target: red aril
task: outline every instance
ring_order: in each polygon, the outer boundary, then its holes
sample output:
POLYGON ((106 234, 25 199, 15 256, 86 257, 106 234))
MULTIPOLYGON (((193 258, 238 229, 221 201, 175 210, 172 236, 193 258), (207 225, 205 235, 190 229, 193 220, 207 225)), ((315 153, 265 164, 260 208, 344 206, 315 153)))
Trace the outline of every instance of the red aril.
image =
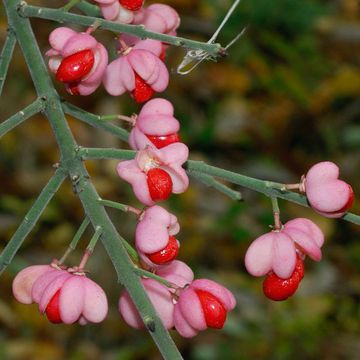
POLYGON ((153 201, 157 201, 166 200, 170 195, 172 191, 172 180, 169 174, 165 171, 160 168, 152 168, 147 173, 147 182, 151 198, 153 201))
POLYGON ((140 9, 142 6, 144 2, 144 0, 119 0, 120 4, 125 8, 132 11, 136 11, 140 9))
POLYGON ((48 304, 45 311, 46 315, 50 322, 54 323, 55 324, 62 323, 62 322, 59 311, 59 302, 60 290, 58 290, 51 299, 48 304))
POLYGON ((147 257, 154 263, 160 265, 164 264, 171 261, 177 257, 179 251, 179 247, 176 238, 172 236, 169 236, 169 240, 168 243, 165 248, 157 252, 151 254, 147 254, 147 257))
POLYGON ((297 257, 297 260, 294 272, 288 279, 282 279, 272 272, 268 274, 263 283, 263 291, 266 297, 272 300, 277 301, 282 301, 293 295, 296 291, 304 275, 304 269, 303 262, 300 257, 297 257))
POLYGON ((194 290, 199 298, 204 314, 206 323, 208 327, 218 329, 222 329, 226 320, 227 312, 223 305, 219 299, 210 293, 206 291, 200 290, 194 290))
POLYGON ((154 91, 151 87, 151 86, 146 83, 136 72, 135 75, 135 88, 132 92, 132 96, 133 96, 136 102, 140 103, 144 102, 148 100, 154 95, 154 91))
POLYGON ((156 148, 160 149, 168 145, 176 142, 180 142, 180 138, 177 132, 173 134, 161 136, 146 135, 149 140, 156 146, 156 148))
POLYGON ((88 74, 91 70, 94 64, 95 58, 92 50, 88 49, 76 53, 69 56, 63 59, 57 71, 56 75, 56 79, 62 82, 67 83, 71 83, 76 82, 80 80, 88 74))

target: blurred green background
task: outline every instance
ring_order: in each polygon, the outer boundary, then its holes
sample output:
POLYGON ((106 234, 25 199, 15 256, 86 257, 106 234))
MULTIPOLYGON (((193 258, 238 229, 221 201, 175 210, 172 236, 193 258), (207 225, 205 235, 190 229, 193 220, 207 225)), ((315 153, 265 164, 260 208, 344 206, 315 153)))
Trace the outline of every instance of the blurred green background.
MULTIPOLYGON (((175 71, 184 54, 182 49, 170 49, 167 64, 173 75, 168 89, 162 96, 174 102, 176 116, 182 123, 181 136, 191 149, 191 158, 205 160, 215 165, 260 178, 284 182, 295 182, 313 163, 330 159, 340 165, 342 178, 352 184, 356 194, 360 193, 360 6, 359 0, 257 0, 243 0, 218 39, 225 45, 247 24, 246 35, 230 49, 230 56, 218 63, 204 63, 188 76, 177 76, 175 71)), ((326 219, 307 209, 281 201, 282 221, 303 215, 316 222, 327 235, 321 263, 306 262, 306 275, 295 297, 281 303, 270 302, 262 294, 262 280, 250 277, 244 268, 243 257, 250 242, 268 230, 272 222, 271 203, 266 197, 244 190, 245 203, 237 203, 193 180, 187 192, 168 201, 165 206, 178 216, 182 228, 178 238, 181 242, 180 259, 191 265, 197 277, 207 277, 223 283, 235 293, 238 303, 223 331, 209 330, 188 341, 171 332, 184 357, 195 360, 240 359, 360 359, 360 227, 343 221, 326 219)), ((92 278, 100 283, 108 295, 110 310, 108 318, 100 325, 78 326, 50 325, 34 306, 20 305, 11 295, 11 282, 16 273, 25 266, 45 263, 61 256, 83 218, 81 205, 66 182, 52 201, 12 264, 0 279, 0 359, 72 359, 103 359, 107 360, 160 359, 160 355, 147 333, 130 329, 122 320, 116 310, 120 289, 108 258, 100 243, 88 265, 92 278)), ((35 116, 3 138, 0 143, 1 198, 0 203, 0 250, 4 246, 53 171, 52 164, 58 161, 58 153, 53 135, 45 117, 35 116)), ((232 3, 224 0, 171 0, 167 2, 183 16, 179 35, 207 41, 232 3)), ((34 89, 21 53, 17 47, 0 103, 1 119, 5 119, 35 99, 34 89)), ((94 161, 86 163, 101 197, 139 206, 128 185, 120 180, 114 170, 117 161, 94 161)), ((139 110, 126 95, 120 98, 109 97, 102 88, 89 97, 71 97, 56 83, 62 97, 95 114, 130 114, 139 110)), ((69 117, 69 123, 79 143, 84 146, 107 147, 127 147, 112 136, 69 117)), ((135 220, 131 215, 108 210, 120 233, 132 243, 134 235, 135 220)), ((37 20, 32 22, 43 53, 48 49, 47 36, 58 24, 37 20)), ((76 264, 91 235, 91 231, 84 236, 78 251, 72 254, 69 264, 76 264)), ((111 49, 113 35, 98 30, 95 35, 111 49)), ((0 42, 5 41, 7 22, 1 7, 0 42)), ((30 2, 54 7, 63 5, 60 1, 30 2)), ((360 214, 360 205, 357 199, 352 211, 360 214)))

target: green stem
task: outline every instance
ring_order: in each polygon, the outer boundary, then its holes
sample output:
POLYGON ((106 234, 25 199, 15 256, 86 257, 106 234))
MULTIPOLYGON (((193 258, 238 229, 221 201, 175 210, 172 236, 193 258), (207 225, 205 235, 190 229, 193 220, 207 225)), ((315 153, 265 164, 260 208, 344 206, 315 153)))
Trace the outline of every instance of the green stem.
POLYGON ((66 259, 71 252, 76 249, 78 243, 85 231, 90 222, 89 218, 87 217, 85 217, 85 218, 77 231, 67 249, 62 257, 59 261, 58 263, 59 265, 63 264, 66 259))
POLYGON ((124 212, 131 212, 139 216, 140 215, 142 211, 131 206, 123 204, 109 200, 99 199, 98 202, 104 206, 106 207, 110 207, 124 212))
MULTIPOLYGON (((20 0, 4 0, 5 7, 10 25, 14 30, 28 66, 34 84, 39 97, 47 95, 46 106, 44 112, 52 127, 60 152, 61 165, 67 172, 73 182, 73 187, 79 198, 87 215, 96 230, 99 226, 103 230, 101 240, 113 264, 118 276, 119 281, 124 284, 142 319, 151 319, 151 325, 148 329, 164 358, 173 360, 182 359, 181 355, 157 314, 142 285, 134 271, 132 263, 118 233, 103 207, 98 202, 99 196, 82 161, 78 158, 77 153, 78 146, 67 123, 59 96, 54 88, 45 63, 28 19, 21 16, 18 10, 20 4, 20 0)), ((36 8, 41 12, 42 8, 36 8)), ((93 20, 91 19, 89 26, 93 20)))
MULTIPOLYGON (((195 173, 213 176, 263 194, 271 198, 271 197, 280 198, 297 204, 305 207, 309 207, 306 196, 290 191, 285 190, 285 185, 283 184, 254 178, 213 166, 207 164, 201 161, 188 160, 184 166, 189 174, 192 175, 195 173)), ((79 148, 78 155, 82 160, 91 159, 112 159, 127 160, 132 159, 136 156, 136 151, 108 148, 79 148)), ((360 225, 360 216, 352 213, 347 213, 341 219, 360 225)))
POLYGON ((62 23, 66 22, 78 25, 89 26, 93 24, 97 19, 99 22, 99 28, 109 30, 118 33, 124 33, 136 36, 142 39, 146 39, 148 38, 160 41, 171 45, 183 47, 189 49, 202 50, 214 57, 218 57, 223 56, 224 50, 220 44, 206 43, 187 39, 180 37, 172 36, 158 33, 146 30, 143 25, 130 25, 113 22, 90 16, 86 16, 68 13, 58 9, 53 9, 28 5, 23 2, 19 9, 20 14, 25 17, 32 17, 56 21, 62 23))
POLYGON ((128 133, 126 130, 119 127, 113 124, 111 124, 101 121, 101 116, 95 115, 85 111, 84 110, 66 102, 63 102, 62 105, 64 111, 68 114, 96 128, 104 130, 119 138, 124 141, 128 142, 128 133))
POLYGON ((113 159, 130 160, 134 158, 136 154, 136 151, 110 148, 106 149, 102 148, 89 148, 79 147, 78 151, 77 152, 78 156, 83 160, 98 159, 113 159))
POLYGON ((3 87, 6 77, 11 59, 12 59, 13 52, 16 44, 16 37, 14 31, 10 28, 9 27, 8 31, 2 51, 0 57, 0 95, 1 97, 3 87))
POLYGON ((67 4, 62 7, 61 10, 66 12, 68 11, 75 6, 81 1, 79 0, 70 0, 67 4))
POLYGON ((48 183, 43 189, 31 208, 27 213, 24 219, 2 252, 0 258, 0 275, 10 263, 17 252, 30 232, 36 224, 39 218, 52 198, 59 188, 66 176, 66 173, 60 168, 55 173, 48 183))
MULTIPOLYGON (((274 197, 283 199, 305 207, 309 207, 306 196, 293 192, 284 190, 284 184, 257 179, 209 165, 201 161, 195 161, 189 160, 186 164, 187 171, 195 171, 214 176, 249 189, 263 194, 269 197, 274 197)), ((341 219, 360 225, 360 215, 350 213, 346 213, 341 219)))
POLYGON ((86 15, 96 17, 101 17, 101 12, 98 6, 88 3, 87 1, 82 0, 75 6, 78 8, 86 15))
POLYGON ((96 245, 102 234, 102 228, 99 226, 98 226, 95 231, 95 232, 90 241, 85 251, 80 263, 78 267, 80 271, 84 269, 88 261, 91 256, 96 245))
POLYGON ((36 100, 31 104, 22 110, 12 116, 0 124, 0 138, 6 134, 8 132, 14 128, 19 125, 32 116, 36 114, 44 109, 45 103, 43 99, 39 98, 36 100))
POLYGON ((137 264, 141 261, 140 260, 139 256, 137 252, 125 239, 121 237, 121 240, 123 245, 126 249, 129 255, 133 261, 133 262, 137 264))
POLYGON ((189 171, 189 175, 190 175, 204 184, 209 187, 211 187, 219 191, 235 201, 243 201, 241 192, 232 189, 226 185, 216 180, 211 176, 199 172, 193 171, 189 171))
POLYGON ((274 220, 274 230, 281 230, 282 226, 280 218, 280 211, 278 202, 278 198, 274 196, 272 196, 271 199, 273 212, 274 220))
POLYGON ((177 289, 180 287, 175 284, 166 280, 163 278, 153 273, 148 271, 141 268, 134 267, 134 272, 138 275, 142 277, 144 277, 151 278, 168 287, 173 289, 177 289))

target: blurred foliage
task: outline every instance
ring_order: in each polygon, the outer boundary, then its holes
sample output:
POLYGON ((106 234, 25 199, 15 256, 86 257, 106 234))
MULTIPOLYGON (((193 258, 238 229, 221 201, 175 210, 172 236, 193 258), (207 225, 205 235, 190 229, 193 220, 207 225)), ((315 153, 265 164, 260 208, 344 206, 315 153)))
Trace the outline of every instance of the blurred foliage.
MULTIPOLYGON (((360 194, 360 6, 358 0, 257 0, 243 0, 218 39, 225 45, 247 25, 246 35, 229 49, 229 57, 218 63, 204 63, 188 76, 176 76, 175 70, 184 53, 181 49, 171 49, 167 62, 173 73, 169 89, 162 96, 174 102, 177 117, 182 121, 182 138, 190 145, 193 159, 203 159, 215 165, 253 176, 284 182, 295 182, 314 162, 331 159, 339 164, 343 178, 352 184, 356 193, 360 194)), ((272 220, 270 201, 262 196, 244 190, 245 203, 236 203, 192 180, 191 188, 183 195, 173 198, 165 205, 178 216, 182 227, 179 237, 181 248, 180 259, 190 263, 198 277, 209 277, 225 284, 237 294, 238 306, 230 315, 224 331, 207 331, 190 340, 174 337, 186 359, 202 360, 223 359, 360 359, 360 228, 340 220, 329 220, 293 204, 281 202, 282 220, 304 216, 316 221, 326 234, 323 262, 318 263, 306 262, 306 276, 295 297, 283 303, 271 303, 262 296, 261 279, 251 278, 244 269, 243 258, 250 241, 268 230, 272 220)), ((0 359, 69 359, 73 360, 92 359, 160 359, 159 355, 148 334, 130 329, 123 323, 116 309, 121 285, 115 286, 116 276, 100 243, 89 264, 91 275, 107 291, 111 308, 108 319, 98 326, 52 326, 32 307, 16 303, 11 294, 11 282, 16 272, 28 265, 49 262, 52 258, 61 256, 83 218, 82 208, 68 184, 64 184, 8 270, 0 279, 0 359)), ((52 172, 51 165, 58 161, 58 151, 49 125, 41 115, 35 117, 4 137, 0 143, 1 196, 0 201, 1 250, 52 172)), ((232 2, 223 0, 168 0, 182 16, 181 35, 208 41, 232 2)), ((3 120, 36 98, 21 51, 16 50, 0 104, 3 120)), ((117 161, 93 161, 86 164, 101 195, 112 200, 136 204, 128 185, 120 181, 114 170, 117 161)), ((109 96, 101 89, 87 98, 71 97, 56 83, 63 97, 96 114, 131 113, 138 110, 127 96, 115 98, 109 96)), ((109 135, 70 118, 69 123, 79 143, 85 146, 125 146, 109 135)), ((132 242, 135 223, 133 216, 108 210, 123 237, 132 242)), ((46 51, 48 34, 56 25, 46 21, 32 20, 41 48, 46 51)), ((70 257, 69 264, 75 264, 92 233, 88 231, 77 251, 70 257)), ((0 40, 5 41, 7 20, 3 15, 0 21, 0 40)), ((111 47, 112 35, 99 31, 96 35, 111 47)), ((61 6, 61 1, 36 1, 45 6, 61 6)), ((357 199, 353 210, 360 214, 360 205, 357 199)))

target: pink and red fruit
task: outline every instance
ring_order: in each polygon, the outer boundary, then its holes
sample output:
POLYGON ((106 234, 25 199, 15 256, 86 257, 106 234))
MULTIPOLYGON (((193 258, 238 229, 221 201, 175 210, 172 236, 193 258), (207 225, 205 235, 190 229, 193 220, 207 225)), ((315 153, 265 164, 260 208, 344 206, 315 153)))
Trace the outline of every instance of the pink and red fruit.
POLYGON ((55 324, 63 323, 62 322, 59 310, 59 302, 60 290, 58 290, 51 299, 46 308, 46 315, 49 321, 55 324))
POLYGON ((351 208, 354 202, 354 192, 351 186, 349 185, 348 185, 350 193, 349 196, 349 198, 346 204, 340 209, 334 212, 337 213, 347 212, 347 210, 351 208))
POLYGON ((227 312, 222 303, 212 294, 206 291, 200 290, 196 290, 196 293, 199 298, 204 314, 206 323, 208 327, 218 329, 222 329, 226 320, 227 312))
POLYGON ((176 133, 168 135, 162 136, 160 136, 146 135, 149 140, 159 149, 176 142, 180 142, 180 136, 176 133))
POLYGON ((125 8, 131 11, 135 11, 139 10, 142 6, 144 2, 144 0, 119 0, 120 4, 125 8))
POLYGON ((166 171, 159 168, 152 168, 147 173, 147 182, 151 199, 154 201, 160 201, 168 199, 172 191, 173 183, 172 185, 172 180, 170 176, 166 171))
POLYGON ((56 79, 62 82, 67 83, 72 83, 76 82, 80 80, 88 74, 91 70, 94 64, 95 59, 92 51, 88 49, 76 53, 69 56, 63 59, 56 73, 56 79))
POLYGON ((282 279, 272 272, 268 274, 263 283, 263 291, 266 297, 272 300, 277 301, 282 301, 293 295, 296 291, 304 275, 304 267, 303 262, 300 257, 297 257, 297 262, 293 274, 287 279, 282 279))
POLYGON ((154 94, 155 93, 151 86, 146 83, 136 72, 135 75, 135 88, 132 92, 133 97, 137 103, 141 103, 145 102, 151 98, 154 94))
POLYGON ((179 251, 179 247, 176 238, 173 236, 169 236, 169 241, 165 248, 157 252, 151 254, 147 254, 147 257, 154 263, 160 265, 167 263, 173 260, 177 257, 179 251))

